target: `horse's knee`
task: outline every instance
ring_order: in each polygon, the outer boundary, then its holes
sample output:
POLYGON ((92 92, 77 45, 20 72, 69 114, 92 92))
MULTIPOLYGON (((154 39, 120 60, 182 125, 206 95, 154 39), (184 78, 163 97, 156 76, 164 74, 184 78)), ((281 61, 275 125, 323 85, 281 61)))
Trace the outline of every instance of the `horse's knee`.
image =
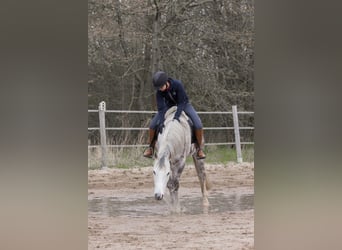
POLYGON ((179 181, 176 179, 170 179, 167 184, 168 189, 171 191, 178 191, 179 185, 179 181))

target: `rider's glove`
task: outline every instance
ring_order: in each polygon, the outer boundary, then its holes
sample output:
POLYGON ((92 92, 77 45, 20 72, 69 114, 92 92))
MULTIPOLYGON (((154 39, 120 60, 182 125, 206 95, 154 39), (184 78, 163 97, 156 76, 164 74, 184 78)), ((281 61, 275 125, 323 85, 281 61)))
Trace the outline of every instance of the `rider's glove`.
POLYGON ((180 122, 180 119, 176 117, 175 118, 174 116, 173 121, 178 120, 176 121, 180 122))

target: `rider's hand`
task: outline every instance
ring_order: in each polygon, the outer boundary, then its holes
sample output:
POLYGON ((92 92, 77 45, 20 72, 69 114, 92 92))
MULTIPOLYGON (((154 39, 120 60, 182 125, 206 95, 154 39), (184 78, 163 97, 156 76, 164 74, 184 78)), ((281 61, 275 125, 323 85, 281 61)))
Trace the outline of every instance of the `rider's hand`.
POLYGON ((176 121, 180 122, 180 119, 175 117, 174 116, 173 121, 174 121, 178 120, 176 121))

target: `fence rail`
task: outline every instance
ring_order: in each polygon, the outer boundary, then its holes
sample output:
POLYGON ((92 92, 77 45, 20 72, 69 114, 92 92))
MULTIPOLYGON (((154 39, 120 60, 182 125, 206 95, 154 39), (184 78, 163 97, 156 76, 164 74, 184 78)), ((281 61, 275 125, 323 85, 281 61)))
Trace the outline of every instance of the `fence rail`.
MULTIPOLYGON (((105 110, 106 113, 128 113, 153 114, 158 112, 156 111, 150 111, 132 110, 105 110)), ((233 112, 231 111, 197 111, 198 114, 233 114, 233 112)), ((238 114, 254 114, 254 112, 250 111, 238 111, 238 114)), ((96 113, 100 111, 98 110, 96 110, 92 109, 87 111, 90 113, 96 113)))
MULTIPOLYGON (((106 130, 140 130, 148 130, 148 128, 135 127, 131 128, 127 127, 107 127, 106 130)), ((232 130, 235 128, 233 127, 205 127, 202 129, 207 130, 232 130)), ((239 127, 241 131, 242 130, 252 130, 255 128, 253 127, 239 127)), ((90 130, 100 130, 100 128, 98 127, 91 127, 87 129, 90 130)), ((241 142, 242 144, 245 142, 241 142)))
MULTIPOLYGON (((92 109, 87 111, 90 113, 99 113, 99 127, 89 127, 87 131, 100 130, 100 137, 101 145, 88 145, 88 148, 94 148, 101 147, 102 154, 101 161, 101 168, 106 167, 106 154, 107 148, 134 147, 147 147, 147 144, 129 145, 106 145, 106 130, 114 130, 119 131, 124 130, 128 131, 139 130, 149 130, 145 127, 105 127, 105 113, 121 113, 128 114, 126 113, 143 114, 151 114, 158 113, 155 111, 127 110, 106 110, 106 104, 103 100, 99 105, 99 109, 97 110, 92 109)), ((203 127, 204 130, 234 130, 235 140, 234 142, 212 143, 206 143, 206 145, 235 145, 237 156, 237 162, 242 162, 241 145, 253 145, 255 142, 240 142, 240 130, 254 130, 254 127, 249 126, 243 127, 239 127, 238 115, 253 115, 255 112, 247 111, 237 111, 237 105, 232 106, 232 111, 198 111, 197 114, 229 114, 233 115, 233 119, 234 127, 203 127)))

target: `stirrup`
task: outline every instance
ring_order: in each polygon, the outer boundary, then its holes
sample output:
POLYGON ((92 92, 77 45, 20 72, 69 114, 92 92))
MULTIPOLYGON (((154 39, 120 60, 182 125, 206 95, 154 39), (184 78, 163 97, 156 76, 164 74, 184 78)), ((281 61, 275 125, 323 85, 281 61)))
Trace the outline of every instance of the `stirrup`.
POLYGON ((148 158, 152 158, 153 156, 153 148, 151 147, 147 147, 149 148, 146 148, 143 154, 144 157, 148 158), (147 149, 148 150, 151 150, 151 154, 146 154, 147 149))

